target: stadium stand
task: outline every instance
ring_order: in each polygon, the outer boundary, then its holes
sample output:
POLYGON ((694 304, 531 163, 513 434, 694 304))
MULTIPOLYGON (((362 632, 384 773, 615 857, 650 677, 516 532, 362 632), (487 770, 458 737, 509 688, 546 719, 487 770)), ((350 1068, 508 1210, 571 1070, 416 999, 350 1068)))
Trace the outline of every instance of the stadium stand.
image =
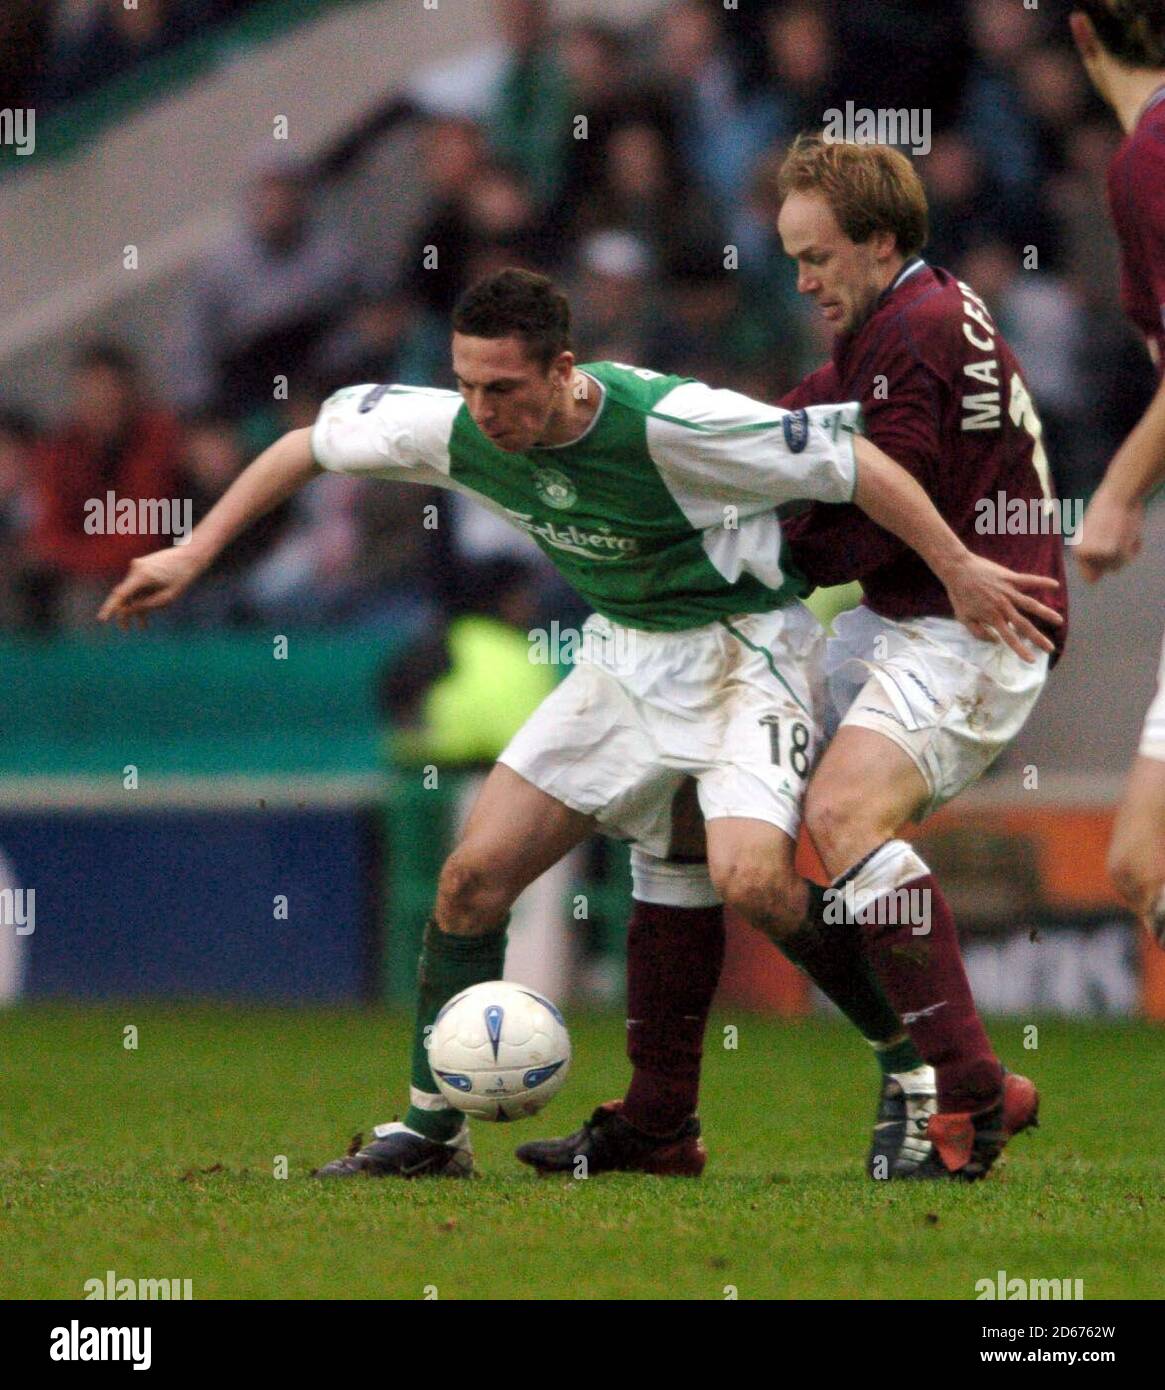
MULTIPOLYGON (((176 422, 167 464, 199 515, 256 450, 288 426, 309 423, 326 391, 355 378, 449 385, 444 320, 459 291, 481 271, 513 261, 553 271, 575 298, 580 355, 640 361, 774 399, 824 354, 768 220, 773 150, 836 103, 924 109, 934 121, 920 165, 934 207, 932 255, 977 285, 1022 355, 1042 410, 1060 490, 1082 499, 1146 400, 1152 376, 1118 309, 1112 235, 1103 210, 1103 172, 1117 136, 1048 19, 1009 16, 992 0, 962 0, 921 16, 906 0, 845 4, 758 0, 735 22, 702 0, 443 1, 420 25, 410 8, 377 0, 159 0, 126 29, 115 5, 10 5, 0 21, 0 80, 8 105, 36 107, 36 157, 0 149, 0 232, 9 272, 0 285, 0 626, 7 681, 0 693, 0 765, 7 793, 33 807, 92 798, 128 761, 148 765, 175 798, 185 777, 200 798, 254 798, 257 777, 357 804, 382 788, 374 692, 378 666, 463 597, 468 556, 511 545, 446 501, 415 491, 354 492, 345 479, 324 479, 230 557, 229 566, 145 639, 73 634, 95 605, 92 581, 46 540, 59 490, 62 428, 77 406, 68 371, 79 345, 99 340, 136 358, 156 407, 176 422), (310 217, 289 219, 285 246, 242 241, 260 186, 284 179, 309 190, 310 217), (289 246, 317 276, 311 324, 274 263, 289 246), (214 306, 245 258, 248 311, 226 326, 214 306), (442 523, 424 557, 407 546, 423 505, 437 505, 442 523), (292 342, 293 380, 263 392, 292 342), (292 660, 273 661, 271 632, 290 634, 292 660), (220 331, 213 344, 189 331, 192 316, 220 331)), ((1045 801, 1108 806, 1155 667, 1157 582, 1145 566, 1077 603, 1072 645, 1033 721, 983 794, 1037 762, 1045 801), (1105 692, 1112 669, 1121 669, 1125 698, 1115 710, 1105 692)), ((546 595, 546 620, 574 612, 536 555, 546 595)), ((411 844, 434 843, 422 820, 389 815, 386 832, 407 822, 411 844)), ((424 877, 388 896, 424 898, 424 877)))

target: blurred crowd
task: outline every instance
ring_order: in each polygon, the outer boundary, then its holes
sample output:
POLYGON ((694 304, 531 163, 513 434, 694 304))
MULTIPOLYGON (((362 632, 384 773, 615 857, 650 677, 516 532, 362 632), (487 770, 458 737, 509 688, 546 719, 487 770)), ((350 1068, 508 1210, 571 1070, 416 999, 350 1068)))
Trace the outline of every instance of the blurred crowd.
MULTIPOLYGON (((0 395, 0 625, 41 631, 87 623, 104 589, 158 537, 85 533, 83 501, 104 495, 191 498, 196 521, 258 449, 285 429, 311 423, 323 395, 343 384, 390 380, 450 387, 446 321, 457 296, 482 272, 516 263, 553 273, 572 295, 579 360, 608 358, 690 375, 773 401, 829 352, 819 321, 807 313, 775 233, 775 172, 785 145, 798 130, 820 129, 830 109, 910 109, 927 114, 929 151, 916 157, 932 203, 929 260, 956 271, 985 297, 1025 366, 1062 494, 1086 494, 1149 397, 1152 371, 1118 310, 1115 247, 1105 212, 1104 175, 1120 131, 1091 94, 1067 39, 1064 7, 997 0, 749 0, 733 10, 716 0, 669 0, 647 26, 629 33, 600 19, 564 23, 549 0, 491 0, 497 40, 450 80, 422 74, 312 163, 273 154, 254 163, 234 233, 193 273, 166 354, 181 388, 161 400, 124 344, 93 341, 76 350, 63 417, 42 421, 0 395), (415 139, 420 212, 402 242, 369 245, 338 217, 320 182, 344 180, 385 138, 415 139)), ((471 565, 517 552, 491 518, 417 487, 370 487, 329 475, 232 546, 212 576, 165 617, 171 625, 414 625, 420 630, 458 603, 471 565)), ((42 68, 45 100, 58 99, 103 49, 77 46, 77 14, 42 68)), ((213 0, 140 0, 171 37, 242 6, 213 0)), ((126 60, 120 3, 73 5, 22 7, 41 15, 81 9, 126 60)), ((550 585, 546 602, 560 613, 567 599, 550 585)))
POLYGON ((0 7, 0 107, 35 106, 39 113, 91 92, 147 60, 181 44, 217 22, 231 19, 255 5, 259 0, 128 0, 5 0, 0 7))

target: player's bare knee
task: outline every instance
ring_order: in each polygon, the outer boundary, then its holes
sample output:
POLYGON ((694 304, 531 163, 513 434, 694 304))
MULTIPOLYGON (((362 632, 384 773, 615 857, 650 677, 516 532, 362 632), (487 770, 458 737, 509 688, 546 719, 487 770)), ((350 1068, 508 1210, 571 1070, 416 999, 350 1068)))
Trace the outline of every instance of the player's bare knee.
POLYGON ((489 930, 509 908, 510 904, 508 890, 473 852, 458 848, 445 862, 439 878, 437 897, 437 917, 442 929, 458 935, 479 935, 489 930))
POLYGON ((872 818, 869 808, 852 789, 832 785, 818 790, 811 783, 805 799, 804 819, 807 832, 822 859, 828 866, 841 865, 840 872, 863 855, 872 841, 875 845, 891 835, 872 818))
POLYGON ((1123 900, 1136 911, 1144 913, 1156 902, 1165 883, 1165 870, 1160 862, 1137 852, 1135 848, 1114 845, 1108 860, 1108 872, 1112 883, 1123 900))
POLYGON ((789 879, 777 869, 745 859, 729 863, 713 874, 713 884, 726 905, 755 927, 776 941, 796 930, 804 920, 807 907, 807 889, 800 878, 789 879))

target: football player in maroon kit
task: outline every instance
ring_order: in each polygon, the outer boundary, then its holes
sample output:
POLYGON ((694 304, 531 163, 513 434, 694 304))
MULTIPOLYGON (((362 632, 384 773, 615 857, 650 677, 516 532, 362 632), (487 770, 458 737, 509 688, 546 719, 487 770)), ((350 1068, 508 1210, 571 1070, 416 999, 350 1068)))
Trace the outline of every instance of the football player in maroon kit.
MULTIPOLYGON (((1122 302, 1131 321, 1144 335, 1159 378, 1158 390, 1143 416, 1116 453, 1086 511, 1077 557, 1084 577, 1091 582, 1131 561, 1140 550, 1145 500, 1165 479, 1165 0, 1081 0, 1070 19, 1072 35, 1094 87, 1115 113, 1126 135, 1109 170, 1108 191, 1111 213, 1122 251, 1122 302)), ((1156 693, 1145 722, 1138 751, 1116 819, 1109 855, 1109 870, 1118 891, 1149 928, 1159 945, 1165 947, 1165 650, 1156 693)))
MULTIPOLYGON (((1010 1136, 1036 1121, 1039 1099, 1030 1080, 1004 1072, 977 1014, 962 963, 952 914, 929 868, 899 832, 948 801, 980 775, 1019 732, 1063 646, 1065 624, 1045 628, 1053 649, 1027 663, 986 630, 971 634, 956 621, 937 578, 898 541, 846 505, 814 506, 783 527, 796 564, 819 586, 860 579, 865 601, 838 619, 826 652, 833 736, 809 778, 804 823, 832 883, 813 895, 806 925, 777 942, 843 1010, 879 1053, 884 1087, 867 1169, 874 1178, 981 1178, 987 1173, 1010 1136)), ((832 359, 783 399, 786 408, 859 399, 866 433, 923 484, 942 515, 970 548, 1012 568, 1056 578, 1061 586, 1046 601, 1066 618, 1062 529, 1037 416, 1018 363, 975 291, 921 258, 927 234, 926 195, 909 159, 888 147, 834 143, 802 136, 788 152, 777 178, 778 230, 787 253, 798 263, 798 290, 813 300, 835 337, 832 359)), ((624 1102, 607 1102, 572 1136, 522 1145, 517 1156, 544 1171, 570 1170, 584 1156, 590 1173, 607 1168, 696 1175, 705 1160, 695 1113, 701 1037, 723 954, 722 918, 702 864, 650 861, 637 846, 632 852, 635 901, 628 943, 628 1051, 634 1074, 624 1102)))

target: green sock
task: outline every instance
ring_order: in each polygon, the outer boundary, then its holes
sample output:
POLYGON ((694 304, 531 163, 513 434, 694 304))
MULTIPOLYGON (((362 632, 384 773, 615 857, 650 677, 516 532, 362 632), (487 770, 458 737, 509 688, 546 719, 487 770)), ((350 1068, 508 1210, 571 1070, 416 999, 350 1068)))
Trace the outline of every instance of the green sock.
POLYGON ((499 978, 503 971, 509 915, 499 927, 483 936, 471 937, 456 936, 440 931, 433 919, 426 924, 418 970, 418 990, 411 1067, 411 1104, 404 1118, 406 1125, 433 1140, 444 1141, 454 1137, 464 1118, 463 1113, 447 1105, 433 1080, 426 1045, 426 1031, 444 1004, 452 997, 470 986, 499 978), (424 1104, 424 1097, 434 1097, 435 1104, 431 1109, 424 1104))
POLYGON ((904 1034, 898 1040, 883 1042, 870 1041, 883 1075, 913 1070, 924 1065, 924 1060, 920 1055, 908 1035, 904 1034))
POLYGON ((779 942, 780 948, 846 1016, 874 1047, 883 1072, 909 1070, 924 1063, 908 1037, 903 1038, 903 1025, 868 965, 856 931, 848 924, 823 922, 824 890, 810 884, 810 903, 806 921, 799 929, 779 942))

